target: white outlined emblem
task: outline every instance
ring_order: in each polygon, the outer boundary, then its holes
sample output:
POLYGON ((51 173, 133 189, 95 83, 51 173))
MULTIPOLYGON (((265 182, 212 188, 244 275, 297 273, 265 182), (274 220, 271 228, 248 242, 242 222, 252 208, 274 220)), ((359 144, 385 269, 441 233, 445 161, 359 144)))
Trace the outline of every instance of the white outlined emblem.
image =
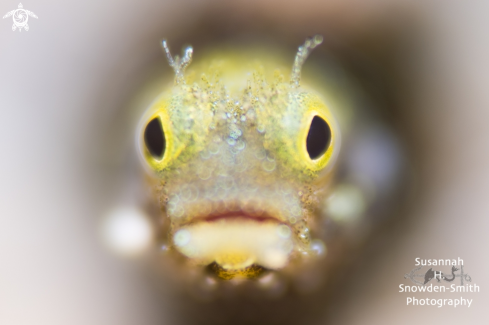
POLYGON ((13 21, 12 30, 14 31, 18 28, 20 32, 24 28, 26 32, 30 29, 27 23, 28 21, 28 17, 30 16, 37 19, 38 18, 33 12, 23 9, 23 5, 19 2, 18 8, 11 11, 4 15, 3 18, 4 19, 8 17, 13 16, 13 21))

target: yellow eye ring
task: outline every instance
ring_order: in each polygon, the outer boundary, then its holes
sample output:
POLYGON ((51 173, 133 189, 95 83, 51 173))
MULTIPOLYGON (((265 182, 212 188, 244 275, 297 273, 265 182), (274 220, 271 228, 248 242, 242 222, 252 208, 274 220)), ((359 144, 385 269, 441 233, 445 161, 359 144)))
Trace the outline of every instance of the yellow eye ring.
POLYGON ((175 140, 173 135, 171 122, 165 106, 161 101, 157 101, 148 111, 143 117, 139 125, 138 140, 138 146, 141 156, 145 162, 145 165, 154 171, 160 171, 168 167, 175 156, 175 140), (160 158, 148 145, 147 139, 148 129, 154 121, 158 122, 161 129, 163 144, 161 155, 160 158))
POLYGON ((302 157, 305 157, 305 161, 308 168, 313 171, 319 171, 324 169, 329 170, 328 165, 333 166, 339 151, 340 138, 337 125, 333 118, 325 114, 321 110, 312 108, 308 113, 303 122, 304 127, 300 131, 298 139, 298 146, 302 157), (311 157, 311 154, 308 149, 308 138, 313 121, 317 117, 323 121, 328 129, 329 135, 329 142, 326 138, 327 146, 324 151, 317 155, 317 157, 311 157))

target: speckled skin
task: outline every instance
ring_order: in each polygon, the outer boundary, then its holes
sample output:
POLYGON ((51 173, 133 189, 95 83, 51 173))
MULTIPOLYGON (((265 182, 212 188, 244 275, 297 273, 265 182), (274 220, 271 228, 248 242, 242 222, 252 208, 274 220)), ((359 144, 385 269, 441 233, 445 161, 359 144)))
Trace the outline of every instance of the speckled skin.
POLYGON ((143 116, 139 128, 139 148, 145 164, 149 169, 157 189, 157 196, 170 223, 170 237, 181 227, 209 216, 244 212, 249 215, 271 217, 291 227, 294 234, 294 247, 291 260, 311 254, 310 246, 311 238, 309 229, 318 217, 320 206, 326 196, 340 147, 340 130, 335 118, 326 104, 324 94, 309 86, 293 87, 289 80, 290 69, 279 57, 258 51, 232 52, 221 51, 199 58, 196 52, 196 62, 191 64, 185 74, 184 81, 170 87, 157 98, 143 116), (311 160, 306 150, 306 139, 313 116, 321 116, 330 126, 332 137, 327 151, 316 160, 311 160), (166 141, 166 149, 162 159, 155 159, 145 147, 143 136, 145 126, 155 118, 159 118, 162 124, 166 141))

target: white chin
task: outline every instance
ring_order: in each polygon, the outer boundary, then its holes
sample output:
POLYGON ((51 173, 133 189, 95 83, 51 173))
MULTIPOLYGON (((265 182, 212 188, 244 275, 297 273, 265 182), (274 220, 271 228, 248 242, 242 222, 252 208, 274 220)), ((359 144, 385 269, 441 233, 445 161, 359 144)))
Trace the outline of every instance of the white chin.
POLYGON ((173 241, 178 251, 200 264, 208 264, 215 262, 225 269, 233 270, 240 269, 256 264, 269 269, 279 269, 285 266, 289 260, 289 256, 294 246, 291 229, 287 225, 272 221, 264 221, 260 222, 243 218, 234 218, 232 219, 222 219, 211 222, 201 222, 184 226, 174 233, 173 241))

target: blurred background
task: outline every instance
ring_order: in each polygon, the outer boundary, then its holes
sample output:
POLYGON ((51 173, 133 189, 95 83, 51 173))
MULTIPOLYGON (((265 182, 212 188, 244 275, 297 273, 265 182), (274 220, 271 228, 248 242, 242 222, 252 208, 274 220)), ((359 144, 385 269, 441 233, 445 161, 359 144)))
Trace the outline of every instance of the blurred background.
MULTIPOLYGON (((182 304, 164 285, 157 289, 142 275, 141 264, 116 257, 104 249, 99 232, 100 216, 119 200, 136 200, 135 190, 128 186, 131 175, 121 176, 121 169, 134 163, 128 143, 134 139, 133 129, 139 112, 126 111, 147 79, 170 73, 158 42, 166 36, 175 52, 188 42, 198 48, 224 40, 263 38, 294 50, 309 35, 321 33, 325 36, 325 51, 338 60, 378 106, 378 113, 403 143, 409 162, 407 199, 397 210, 399 217, 369 243, 346 275, 333 300, 315 302, 314 313, 301 315, 305 310, 286 307, 309 324, 411 324, 415 323, 486 324, 489 319, 484 308, 489 302, 487 272, 489 268, 487 257, 489 221, 489 127, 489 95, 485 88, 489 81, 489 24, 486 17, 489 5, 482 1, 412 1, 404 0, 202 1, 108 1, 91 2, 42 0, 22 4, 40 18, 29 18, 30 31, 12 32, 12 18, 0 20, 0 269, 0 324, 119 324, 180 324, 185 313, 187 323, 201 321, 206 307, 182 304), (481 288, 481 293, 462 293, 463 298, 475 299, 471 307, 406 306, 407 294, 398 292, 400 283, 409 284, 402 276, 413 268, 415 258, 463 258, 466 271, 481 288)), ((5 0, 0 3, 2 15, 18 7, 18 2, 5 0)), ((457 298, 461 295, 447 294, 436 298, 457 298)), ((275 302, 274 312, 280 313, 280 302, 275 302)), ((216 316, 215 324, 226 322, 216 316)))

